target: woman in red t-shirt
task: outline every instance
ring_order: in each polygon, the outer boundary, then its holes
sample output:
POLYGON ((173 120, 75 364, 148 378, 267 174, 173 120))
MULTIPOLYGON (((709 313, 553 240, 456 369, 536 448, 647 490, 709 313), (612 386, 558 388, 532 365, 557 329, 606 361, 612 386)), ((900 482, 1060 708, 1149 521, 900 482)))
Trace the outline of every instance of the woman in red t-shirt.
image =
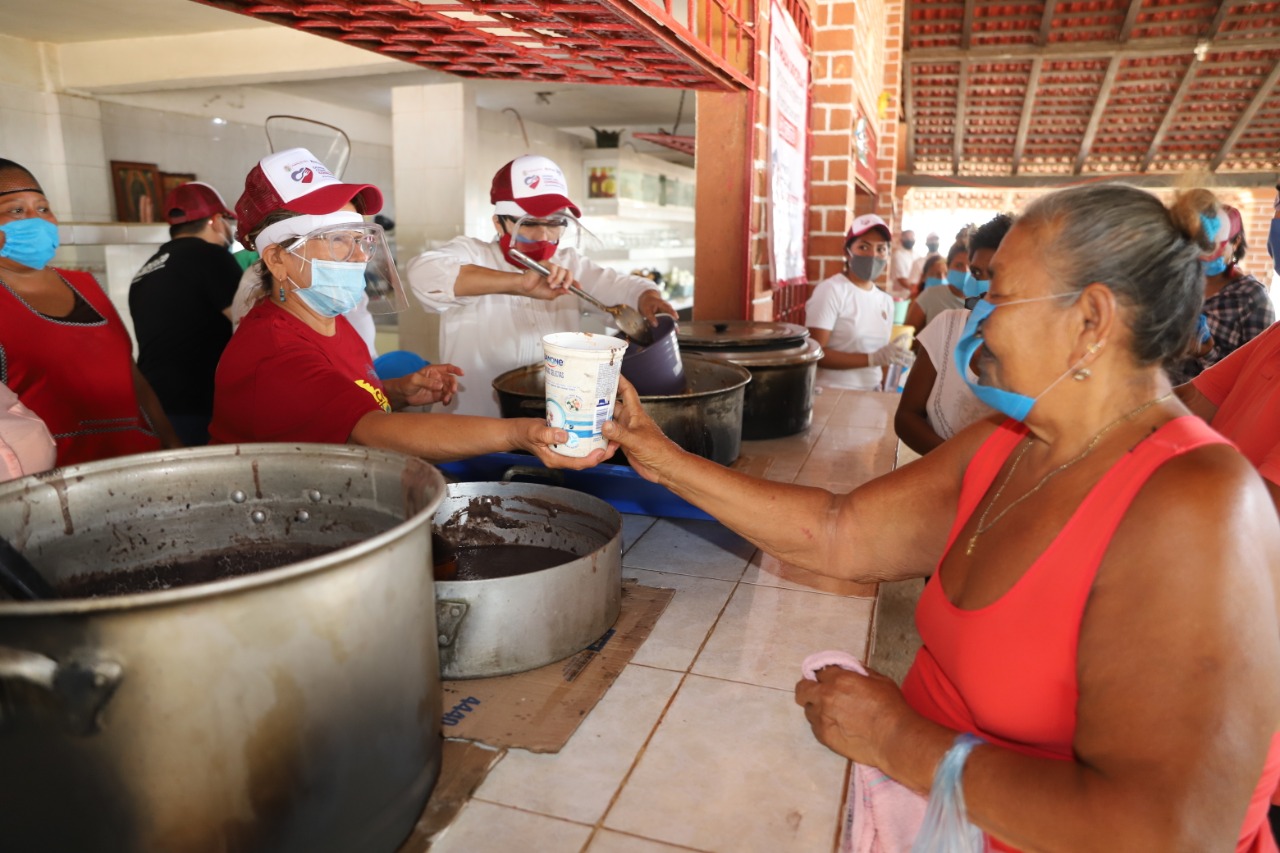
POLYGON ((1280 655, 1276 571, 1280 564, 1280 521, 1258 476, 1246 459, 1173 397, 1163 364, 1183 353, 1195 328, 1203 283, 1200 256, 1213 245, 1203 220, 1182 196, 1168 209, 1152 194, 1119 185, 1092 185, 1045 195, 1033 202, 1000 244, 986 300, 975 305, 956 350, 959 364, 977 354, 979 381, 969 383, 979 399, 1006 415, 975 423, 923 457, 846 494, 759 480, 690 456, 662 437, 628 386, 608 437, 623 446, 636 471, 667 486, 773 555, 810 571, 865 583, 931 576, 915 614, 923 645, 901 690, 887 678, 827 667, 795 688, 817 739, 843 756, 877 769, 915 792, 930 792, 936 768, 960 765, 967 815, 1001 850, 1276 851, 1265 813, 1280 776, 1280 655))
POLYGON ((37 180, 29 171, 13 161, 0 159, 0 381, 17 393, 21 402, 43 420, 57 443, 56 465, 61 466, 181 445, 155 395, 132 361, 132 342, 109 299, 90 274, 48 266, 58 245, 57 219, 37 180))
POLYGON ((343 314, 355 307, 371 288, 379 304, 370 308, 401 309, 405 299, 380 226, 364 222, 363 214, 376 214, 383 204, 380 191, 372 185, 342 183, 305 148, 269 154, 250 172, 236 209, 239 240, 260 252, 255 271, 262 282, 258 302, 244 317, 223 354, 216 371, 214 409, 209 435, 214 443, 266 441, 352 443, 404 452, 437 462, 508 450, 528 450, 550 467, 586 468, 612 455, 613 447, 577 459, 559 455, 550 446, 569 440, 565 430, 548 427, 542 419, 508 419, 395 411, 451 399, 462 371, 453 365, 431 365, 405 377, 383 381, 376 375, 365 344, 343 314))

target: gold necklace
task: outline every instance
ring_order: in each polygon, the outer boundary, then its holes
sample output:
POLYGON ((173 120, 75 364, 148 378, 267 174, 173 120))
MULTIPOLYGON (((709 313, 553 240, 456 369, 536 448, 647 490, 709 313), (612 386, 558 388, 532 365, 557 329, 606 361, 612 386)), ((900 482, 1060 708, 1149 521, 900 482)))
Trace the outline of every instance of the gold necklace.
POLYGON ((1046 474, 1028 491, 1010 504, 988 523, 987 517, 994 506, 999 500, 1025 454, 1035 440, 1030 436, 1011 466, 1008 473, 980 517, 976 528, 968 542, 965 553, 969 557, 975 548, 978 538, 994 526, 1010 511, 1037 492, 1053 477, 1087 457, 1096 447, 1102 438, 1117 426, 1136 417, 1152 407, 1170 399, 1175 395, 1172 392, 1147 402, 1110 423, 1093 436, 1084 451, 1046 474))

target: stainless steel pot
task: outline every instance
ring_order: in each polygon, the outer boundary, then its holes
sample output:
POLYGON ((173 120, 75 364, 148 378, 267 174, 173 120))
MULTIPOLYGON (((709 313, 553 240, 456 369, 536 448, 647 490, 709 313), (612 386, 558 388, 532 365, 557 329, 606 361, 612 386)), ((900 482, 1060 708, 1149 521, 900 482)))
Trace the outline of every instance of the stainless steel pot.
POLYGON ((807 329, 793 324, 740 321, 703 321, 681 325, 680 345, 690 355, 694 354, 747 368, 752 378, 744 393, 742 439, 757 440, 788 436, 808 428, 812 420, 813 394, 817 364, 824 354, 821 346, 810 337, 807 329))
POLYGON ((239 546, 285 541, 339 549, 272 570, 193 586, 105 598, 0 603, 0 848, 14 851, 394 851, 414 825, 439 773, 441 705, 429 544, 430 520, 444 493, 443 477, 431 466, 400 454, 346 446, 276 444, 229 446, 147 454, 76 466, 0 486, 0 530, 55 584, 88 572, 113 573, 239 546))
POLYGON ((576 559, 554 567, 513 576, 436 582, 437 618, 441 673, 445 678, 467 678, 509 674, 539 667, 572 655, 598 640, 617 620, 621 602, 621 516, 605 501, 570 489, 536 484, 480 482, 448 485, 446 497, 436 513, 436 532, 454 548, 507 544, 532 545, 562 550, 576 555, 576 559))
MULTIPOLYGON (((657 396, 640 396, 644 408, 666 435, 685 450, 725 465, 731 464, 739 456, 742 437, 744 389, 752 379, 746 368, 696 355, 682 358, 687 387, 683 393, 657 396)), ((493 381, 503 417, 545 417, 545 393, 541 363, 505 372, 493 381)))

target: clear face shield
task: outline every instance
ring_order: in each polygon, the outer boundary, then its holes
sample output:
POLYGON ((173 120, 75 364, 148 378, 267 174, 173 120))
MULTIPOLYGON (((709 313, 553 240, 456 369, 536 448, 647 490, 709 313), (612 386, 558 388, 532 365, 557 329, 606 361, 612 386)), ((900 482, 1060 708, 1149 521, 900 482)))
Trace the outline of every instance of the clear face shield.
POLYGON ((581 250, 592 243, 594 237, 569 210, 565 209, 548 216, 542 217, 527 215, 520 217, 499 214, 499 241, 505 255, 512 247, 535 261, 544 262, 550 260, 557 250, 568 248, 581 250))
MULTIPOLYGON (((407 308, 408 302, 382 228, 374 223, 343 223, 324 226, 285 244, 286 250, 306 262, 311 274, 308 289, 318 298, 323 294, 337 300, 336 308, 342 308, 353 301, 352 308, 364 296, 368 296, 368 309, 371 314, 394 314, 407 308)), ((336 313, 346 313, 347 308, 336 313)))

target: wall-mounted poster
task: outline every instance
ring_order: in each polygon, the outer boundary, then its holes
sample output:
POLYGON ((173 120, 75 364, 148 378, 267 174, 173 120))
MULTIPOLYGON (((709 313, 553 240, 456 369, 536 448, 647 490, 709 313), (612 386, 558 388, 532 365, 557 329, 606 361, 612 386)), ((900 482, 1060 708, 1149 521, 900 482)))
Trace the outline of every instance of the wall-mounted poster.
POLYGON ((768 193, 767 216, 772 277, 776 284, 803 283, 806 279, 807 201, 807 152, 810 69, 803 42, 791 17, 776 1, 772 5, 769 69, 768 193))
POLYGON ((111 161, 110 165, 116 206, 116 219, 123 222, 157 222, 157 215, 162 201, 160 175, 157 164, 120 161, 111 161))

